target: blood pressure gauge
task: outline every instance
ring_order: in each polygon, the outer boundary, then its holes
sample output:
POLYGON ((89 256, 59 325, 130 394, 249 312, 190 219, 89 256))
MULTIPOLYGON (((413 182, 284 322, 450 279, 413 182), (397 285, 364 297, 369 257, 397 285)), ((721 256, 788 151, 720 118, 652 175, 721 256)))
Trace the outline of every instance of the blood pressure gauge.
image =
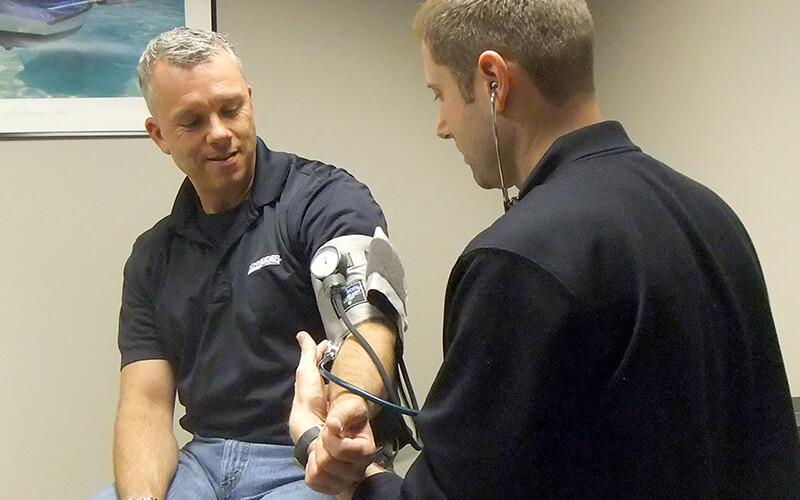
POLYGON ((313 276, 321 281, 337 272, 341 261, 341 257, 337 249, 332 246, 325 246, 318 250, 312 259, 310 266, 310 270, 313 276))

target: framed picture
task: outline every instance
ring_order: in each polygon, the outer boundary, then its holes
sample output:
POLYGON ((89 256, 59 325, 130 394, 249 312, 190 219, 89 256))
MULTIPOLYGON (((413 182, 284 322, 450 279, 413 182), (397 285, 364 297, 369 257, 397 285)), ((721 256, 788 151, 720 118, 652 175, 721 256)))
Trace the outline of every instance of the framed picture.
POLYGON ((214 0, 0 0, 0 138, 36 137, 135 136, 145 135, 144 122, 149 114, 139 91, 136 67, 140 56, 149 41, 161 32, 183 25, 208 29, 216 29, 214 0))

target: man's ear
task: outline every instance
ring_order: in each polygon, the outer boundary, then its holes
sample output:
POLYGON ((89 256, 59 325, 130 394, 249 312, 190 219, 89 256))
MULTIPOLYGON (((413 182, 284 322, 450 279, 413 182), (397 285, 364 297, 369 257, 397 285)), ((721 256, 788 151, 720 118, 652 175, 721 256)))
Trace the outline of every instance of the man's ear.
POLYGON ((491 97, 492 91, 492 85, 496 84, 495 96, 496 108, 498 112, 503 112, 510 88, 509 70, 508 64, 500 54, 492 50, 487 50, 480 54, 478 61, 478 82, 487 95, 491 97))
POLYGON ((165 140, 161 129, 154 117, 148 117, 145 122, 145 127, 149 136, 161 150, 164 154, 170 155, 170 151, 168 146, 165 140))

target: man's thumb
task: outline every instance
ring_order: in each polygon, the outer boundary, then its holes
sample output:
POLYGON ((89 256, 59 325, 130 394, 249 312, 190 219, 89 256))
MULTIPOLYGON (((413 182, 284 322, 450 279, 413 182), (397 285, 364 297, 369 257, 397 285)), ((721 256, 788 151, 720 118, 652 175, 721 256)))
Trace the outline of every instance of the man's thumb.
POLYGON ((301 349, 301 359, 309 356, 314 360, 316 356, 316 344, 313 339, 308 333, 304 331, 297 332, 296 338, 301 349))

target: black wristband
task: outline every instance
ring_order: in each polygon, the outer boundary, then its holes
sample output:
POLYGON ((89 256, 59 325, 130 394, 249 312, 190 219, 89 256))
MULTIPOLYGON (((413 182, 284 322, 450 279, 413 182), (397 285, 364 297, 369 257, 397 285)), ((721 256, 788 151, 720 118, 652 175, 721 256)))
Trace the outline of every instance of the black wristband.
POLYGON ((314 439, 318 437, 322 429, 322 425, 317 425, 310 428, 301 435, 294 447, 293 455, 296 462, 301 468, 305 469, 308 461, 308 447, 314 439))

